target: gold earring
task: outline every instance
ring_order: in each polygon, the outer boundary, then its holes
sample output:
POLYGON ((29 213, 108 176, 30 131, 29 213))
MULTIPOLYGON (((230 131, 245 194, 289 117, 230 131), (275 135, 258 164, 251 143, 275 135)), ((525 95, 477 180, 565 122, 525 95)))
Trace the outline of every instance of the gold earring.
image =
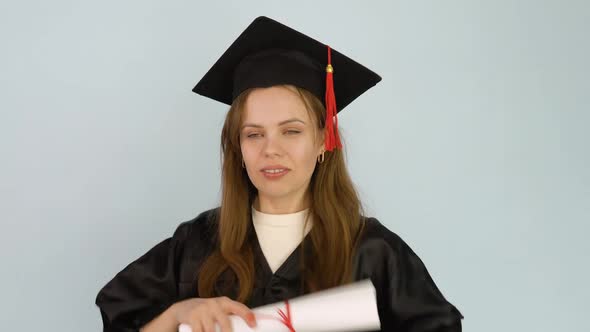
POLYGON ((324 162, 324 155, 325 151, 322 151, 322 152, 318 157, 317 159, 320 164, 324 162))

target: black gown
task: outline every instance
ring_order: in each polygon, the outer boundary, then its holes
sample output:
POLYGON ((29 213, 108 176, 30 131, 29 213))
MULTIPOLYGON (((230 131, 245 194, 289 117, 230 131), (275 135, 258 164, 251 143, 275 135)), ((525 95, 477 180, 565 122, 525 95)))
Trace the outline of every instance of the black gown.
MULTIPOLYGON (((173 303, 193 297, 198 297, 197 276, 201 264, 214 248, 215 229, 214 214, 218 209, 203 212, 192 220, 181 223, 171 237, 161 242, 126 267, 101 289, 96 298, 96 303, 101 313, 105 332, 127 332, 136 331, 168 308, 173 303)), ((461 332, 461 313, 445 299, 433 281, 421 260, 401 238, 386 228, 376 218, 366 218, 366 225, 355 258, 353 273, 355 280, 371 279, 377 291, 377 304, 382 331, 411 332, 461 332)), ((298 263, 301 251, 299 246, 276 271, 272 273, 254 234, 253 238, 255 261, 257 274, 252 295, 246 305, 252 308, 289 299, 302 295, 300 288, 300 275, 298 263)))

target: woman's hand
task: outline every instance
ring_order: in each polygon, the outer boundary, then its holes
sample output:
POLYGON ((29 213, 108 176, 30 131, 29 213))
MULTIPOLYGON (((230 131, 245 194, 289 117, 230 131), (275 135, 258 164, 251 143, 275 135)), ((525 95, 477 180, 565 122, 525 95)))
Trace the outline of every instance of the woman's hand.
POLYGON ((230 299, 226 297, 218 297, 216 298, 194 298, 175 303, 175 315, 177 323, 190 325, 192 332, 215 332, 215 324, 219 325, 222 332, 231 332, 232 330, 229 315, 233 314, 242 318, 253 329, 256 325, 255 315, 247 306, 239 302, 230 299))

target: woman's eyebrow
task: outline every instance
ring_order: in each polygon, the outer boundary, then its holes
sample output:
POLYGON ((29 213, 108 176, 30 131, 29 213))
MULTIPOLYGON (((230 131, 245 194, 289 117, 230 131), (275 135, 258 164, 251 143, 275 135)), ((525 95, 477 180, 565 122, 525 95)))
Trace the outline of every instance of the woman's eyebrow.
POLYGON ((243 129, 247 127, 263 128, 263 126, 255 124, 249 123, 244 123, 246 124, 242 125, 241 129, 243 129))
POLYGON ((279 126, 289 123, 294 122, 299 122, 303 124, 305 124, 305 122, 304 121, 297 118, 293 118, 279 122, 279 126))
MULTIPOLYGON (((278 126, 281 126, 285 124, 295 122, 299 122, 305 125, 305 123, 304 121, 297 118, 292 118, 285 120, 278 123, 278 126)), ((246 127, 252 127, 259 128, 263 128, 263 126, 258 124, 248 123, 244 123, 246 124, 242 125, 241 129, 243 129, 246 127)))

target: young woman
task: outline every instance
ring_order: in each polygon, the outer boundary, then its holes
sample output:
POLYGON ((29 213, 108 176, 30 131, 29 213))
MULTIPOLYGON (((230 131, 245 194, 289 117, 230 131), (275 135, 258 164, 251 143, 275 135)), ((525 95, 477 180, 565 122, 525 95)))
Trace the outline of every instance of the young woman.
POLYGON ((222 198, 220 207, 202 213, 194 219, 180 224, 171 238, 164 240, 117 274, 98 294, 96 302, 101 311, 105 331, 176 331, 180 324, 189 324, 194 332, 213 331, 216 323, 225 331, 230 331, 228 315, 239 315, 252 327, 257 324, 251 308, 364 279, 370 278, 377 291, 377 304, 382 331, 403 331, 422 332, 460 331, 462 315, 439 291, 422 262, 406 243, 374 218, 364 217, 359 199, 346 169, 337 128, 336 113, 382 79, 378 75, 349 58, 290 28, 266 17, 258 17, 238 38, 200 81, 192 91, 230 105, 221 136, 222 161, 222 198))

